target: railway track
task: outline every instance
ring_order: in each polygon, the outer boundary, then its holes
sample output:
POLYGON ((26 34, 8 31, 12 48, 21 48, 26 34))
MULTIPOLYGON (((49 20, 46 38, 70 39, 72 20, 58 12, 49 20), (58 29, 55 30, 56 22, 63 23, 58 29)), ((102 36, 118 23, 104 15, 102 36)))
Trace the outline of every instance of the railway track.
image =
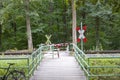
MULTIPOLYGON (((18 51, 10 51, 4 52, 0 52, 0 55, 23 55, 21 54, 28 55, 29 55, 33 52, 26 50, 20 50, 18 51)), ((86 54, 111 54, 115 53, 119 54, 120 52, 120 50, 105 50, 101 51, 85 51, 86 54)))
POLYGON ((0 55, 28 55, 32 53, 32 51, 24 50, 21 50, 17 51, 12 51, 0 52, 0 55))
POLYGON ((85 51, 86 54, 98 54, 96 53, 105 54, 111 54, 116 53, 120 53, 120 50, 105 50, 101 51, 85 51))

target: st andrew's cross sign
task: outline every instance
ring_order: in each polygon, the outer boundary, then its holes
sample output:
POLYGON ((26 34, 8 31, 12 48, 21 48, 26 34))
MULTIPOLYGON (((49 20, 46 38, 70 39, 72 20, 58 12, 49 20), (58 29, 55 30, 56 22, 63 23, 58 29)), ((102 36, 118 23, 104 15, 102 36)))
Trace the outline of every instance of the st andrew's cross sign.
POLYGON ((87 28, 85 24, 84 26, 80 28, 81 27, 77 27, 76 30, 78 31, 79 35, 78 40, 77 38, 77 42, 80 42, 82 38, 83 42, 86 42, 87 40, 87 39, 84 34, 86 30, 86 29, 87 28))

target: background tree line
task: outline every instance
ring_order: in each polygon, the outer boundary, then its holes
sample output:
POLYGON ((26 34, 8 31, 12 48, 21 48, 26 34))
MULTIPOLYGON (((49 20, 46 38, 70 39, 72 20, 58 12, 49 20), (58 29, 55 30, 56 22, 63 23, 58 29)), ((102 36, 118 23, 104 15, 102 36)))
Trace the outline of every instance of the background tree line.
MULTIPOLYGON (((26 9, 26 5, 25 0, 8 0, 0 0, 0 50, 3 51, 9 49, 15 49, 13 48, 20 49, 27 49, 28 47, 27 27, 26 26, 26 16, 27 14, 29 18, 30 16, 30 26, 32 35, 33 45, 35 47, 41 43, 45 43, 46 41, 45 35, 52 35, 51 41, 54 43, 72 42, 72 6, 71 8, 72 3, 71 0, 26 0, 27 1, 29 1, 29 10, 26 9)), ((79 26, 81 21, 85 24, 87 25, 87 29, 86 36, 88 40, 84 45, 86 50, 92 49, 96 49, 98 50, 102 48, 103 49, 107 50, 111 49, 115 50, 120 49, 120 7, 120 1, 118 0, 76 0, 76 4, 77 20, 77 26, 79 26)))

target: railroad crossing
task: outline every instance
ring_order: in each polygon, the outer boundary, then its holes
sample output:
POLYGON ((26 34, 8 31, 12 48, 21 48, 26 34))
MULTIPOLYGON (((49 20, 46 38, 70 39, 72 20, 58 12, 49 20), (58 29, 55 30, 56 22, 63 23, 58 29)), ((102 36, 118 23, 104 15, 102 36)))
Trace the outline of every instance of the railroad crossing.
MULTIPOLYGON (((1 55, 0 58, 0 71, 2 71, 4 73, 3 69, 6 69, 5 64, 6 66, 9 62, 17 64, 13 68, 24 71, 27 80, 100 80, 98 79, 106 80, 110 79, 111 80, 119 80, 120 78, 120 67, 119 63, 120 59, 120 54, 118 50, 117 53, 111 54, 86 54, 81 50, 80 50, 78 46, 74 44, 70 44, 72 45, 67 46, 66 50, 62 51, 58 51, 60 50, 58 49, 53 48, 56 46, 52 45, 42 45, 37 49, 33 52, 28 54, 24 53, 23 55, 19 54, 13 55, 1 55), (71 51, 68 50, 69 46, 71 46, 73 50, 71 55, 71 51), (59 53, 59 57, 58 55, 59 53)), ((0 74, 0 78, 2 75, 3 74, 0 74)))

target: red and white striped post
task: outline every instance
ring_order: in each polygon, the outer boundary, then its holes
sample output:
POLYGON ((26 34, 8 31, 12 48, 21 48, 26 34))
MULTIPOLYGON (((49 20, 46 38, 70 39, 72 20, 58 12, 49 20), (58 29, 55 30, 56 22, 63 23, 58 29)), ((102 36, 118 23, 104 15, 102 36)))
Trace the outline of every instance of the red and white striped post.
POLYGON ((84 33, 86 30, 86 25, 82 26, 82 22, 81 21, 81 26, 76 28, 78 29, 77 30, 79 33, 80 34, 77 40, 77 42, 80 42, 81 40, 81 50, 83 50, 83 42, 86 42, 87 40, 85 36, 84 37, 84 33))

